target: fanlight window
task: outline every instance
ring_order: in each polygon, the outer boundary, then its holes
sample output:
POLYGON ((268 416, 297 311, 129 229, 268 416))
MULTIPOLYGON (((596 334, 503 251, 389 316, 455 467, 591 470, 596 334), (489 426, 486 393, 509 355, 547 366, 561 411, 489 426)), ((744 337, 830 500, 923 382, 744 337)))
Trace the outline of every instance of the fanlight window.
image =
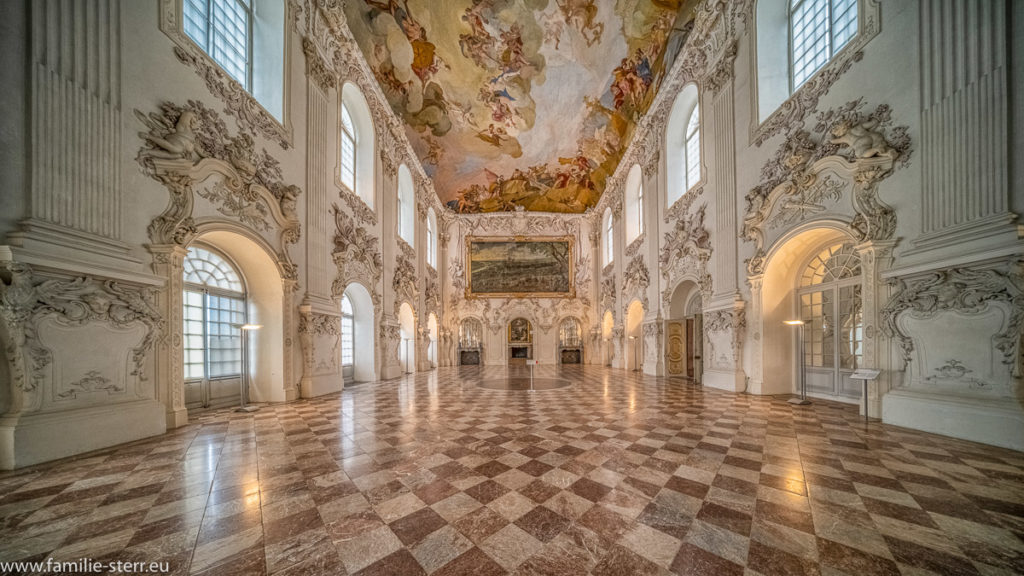
POLYGON ((244 288, 239 275, 232 265, 221 255, 202 247, 191 247, 183 263, 185 284, 183 317, 185 378, 190 380, 235 377, 241 374, 241 337, 238 327, 246 322, 246 304, 244 288))
POLYGON ((480 346, 483 329, 480 321, 472 318, 468 318, 463 320, 460 326, 460 337, 459 342, 461 348, 466 349, 478 348, 480 346))
POLYGON ((799 299, 800 315, 805 324, 805 365, 809 367, 854 370, 860 366, 863 353, 863 318, 861 284, 861 262, 852 244, 846 243, 829 246, 813 257, 805 269, 800 281, 799 299))
POLYGON ((684 152, 685 179, 684 186, 684 190, 688 191, 694 187, 700 180, 700 132, 699 105, 696 105, 691 114, 686 129, 684 152))
POLYGON ((346 186, 350 191, 355 192, 356 155, 356 147, 357 137, 354 123, 347 107, 342 103, 341 110, 341 115, 342 127, 340 136, 341 162, 340 174, 342 184, 346 186))
POLYGON ((792 0, 789 13, 790 33, 790 54, 792 90, 797 89, 820 69, 855 36, 857 29, 857 0, 792 0))
POLYGON ((852 244, 838 244, 824 249, 814 257, 805 269, 801 281, 801 287, 858 277, 861 273, 861 262, 852 244))
POLYGON ((581 345, 580 325, 579 321, 574 318, 566 318, 561 322, 559 329, 559 336, 560 346, 565 347, 577 347, 581 345))
POLYGON ((342 296, 341 305, 341 346, 342 366, 353 366, 354 358, 354 314, 351 302, 347 294, 342 296))
POLYGON ((251 0, 184 0, 183 13, 183 27, 188 36, 235 80, 244 86, 246 90, 251 90, 252 86, 251 66, 253 9, 251 0))

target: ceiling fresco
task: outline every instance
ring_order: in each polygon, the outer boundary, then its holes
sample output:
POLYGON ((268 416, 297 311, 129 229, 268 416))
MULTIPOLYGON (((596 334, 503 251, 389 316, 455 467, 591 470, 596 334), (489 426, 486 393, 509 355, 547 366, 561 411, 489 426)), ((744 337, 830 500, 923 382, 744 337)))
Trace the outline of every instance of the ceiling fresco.
POLYGON ((696 0, 349 0, 345 9, 351 30, 395 113, 404 121, 408 135, 442 202, 461 213, 525 210, 556 212, 581 212, 596 204, 630 141, 637 122, 647 110, 692 25, 696 0))

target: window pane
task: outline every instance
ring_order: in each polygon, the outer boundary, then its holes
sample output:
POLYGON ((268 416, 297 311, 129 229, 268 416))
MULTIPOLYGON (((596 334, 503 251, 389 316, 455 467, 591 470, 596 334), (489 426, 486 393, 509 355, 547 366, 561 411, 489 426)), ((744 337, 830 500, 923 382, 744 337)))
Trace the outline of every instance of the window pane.
POLYGON ((699 131, 694 131, 688 138, 686 142, 685 154, 686 158, 686 176, 685 189, 688 190, 694 186, 700 180, 700 158, 699 131))
POLYGON ((239 275, 230 263, 218 254, 201 247, 191 247, 183 263, 185 283, 197 284, 239 293, 243 293, 243 287, 239 275))
POLYGON ((857 0, 833 0, 832 13, 832 39, 833 53, 842 49, 857 32, 857 0))
POLYGON ((790 16, 791 22, 792 77, 794 90, 800 86, 818 70, 830 58, 829 45, 830 39, 828 14, 829 0, 803 0, 793 8, 790 16))
POLYGON ((354 320, 352 316, 343 313, 341 324, 341 344, 342 366, 349 366, 353 364, 354 360, 354 320))
POLYGON ((186 33, 197 45, 205 51, 208 51, 208 20, 209 20, 207 0, 185 0, 183 7, 183 26, 186 33))

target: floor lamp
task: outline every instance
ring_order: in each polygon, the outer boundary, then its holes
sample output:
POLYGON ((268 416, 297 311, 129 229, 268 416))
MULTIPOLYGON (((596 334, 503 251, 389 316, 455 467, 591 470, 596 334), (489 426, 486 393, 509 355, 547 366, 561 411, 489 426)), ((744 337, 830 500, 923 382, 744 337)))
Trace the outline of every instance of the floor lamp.
POLYGON ((259 406, 248 405, 250 382, 249 351, 249 333, 261 329, 263 326, 256 324, 244 324, 239 327, 241 334, 242 362, 241 391, 240 406, 234 411, 239 412, 253 412, 258 410, 259 406))
POLYGON ((633 341, 634 351, 634 367, 633 371, 640 371, 639 361, 638 360, 638 355, 639 349, 636 341, 638 337, 634 336, 629 336, 629 340, 633 341))
POLYGON ((405 374, 409 374, 412 373, 409 365, 410 361, 409 350, 409 346, 410 338, 403 338, 405 345, 406 356, 405 361, 405 374))
POLYGON ((807 399, 806 392, 806 362, 805 351, 804 328, 805 323, 801 320, 788 320, 783 323, 788 326, 796 326, 798 329, 799 353, 800 379, 800 396, 792 398, 787 402, 796 405, 809 405, 812 403, 807 399))

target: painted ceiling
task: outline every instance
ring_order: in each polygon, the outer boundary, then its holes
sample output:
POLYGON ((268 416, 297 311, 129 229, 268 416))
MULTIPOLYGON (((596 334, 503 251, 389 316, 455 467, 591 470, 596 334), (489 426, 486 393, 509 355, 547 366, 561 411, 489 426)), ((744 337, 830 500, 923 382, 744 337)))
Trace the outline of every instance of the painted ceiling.
POLYGON ((696 0, 349 0, 345 8, 349 26, 395 113, 404 121, 407 134, 442 202, 458 212, 470 213, 518 210, 579 213, 596 204, 630 141, 636 124, 647 110, 692 25, 696 0))

